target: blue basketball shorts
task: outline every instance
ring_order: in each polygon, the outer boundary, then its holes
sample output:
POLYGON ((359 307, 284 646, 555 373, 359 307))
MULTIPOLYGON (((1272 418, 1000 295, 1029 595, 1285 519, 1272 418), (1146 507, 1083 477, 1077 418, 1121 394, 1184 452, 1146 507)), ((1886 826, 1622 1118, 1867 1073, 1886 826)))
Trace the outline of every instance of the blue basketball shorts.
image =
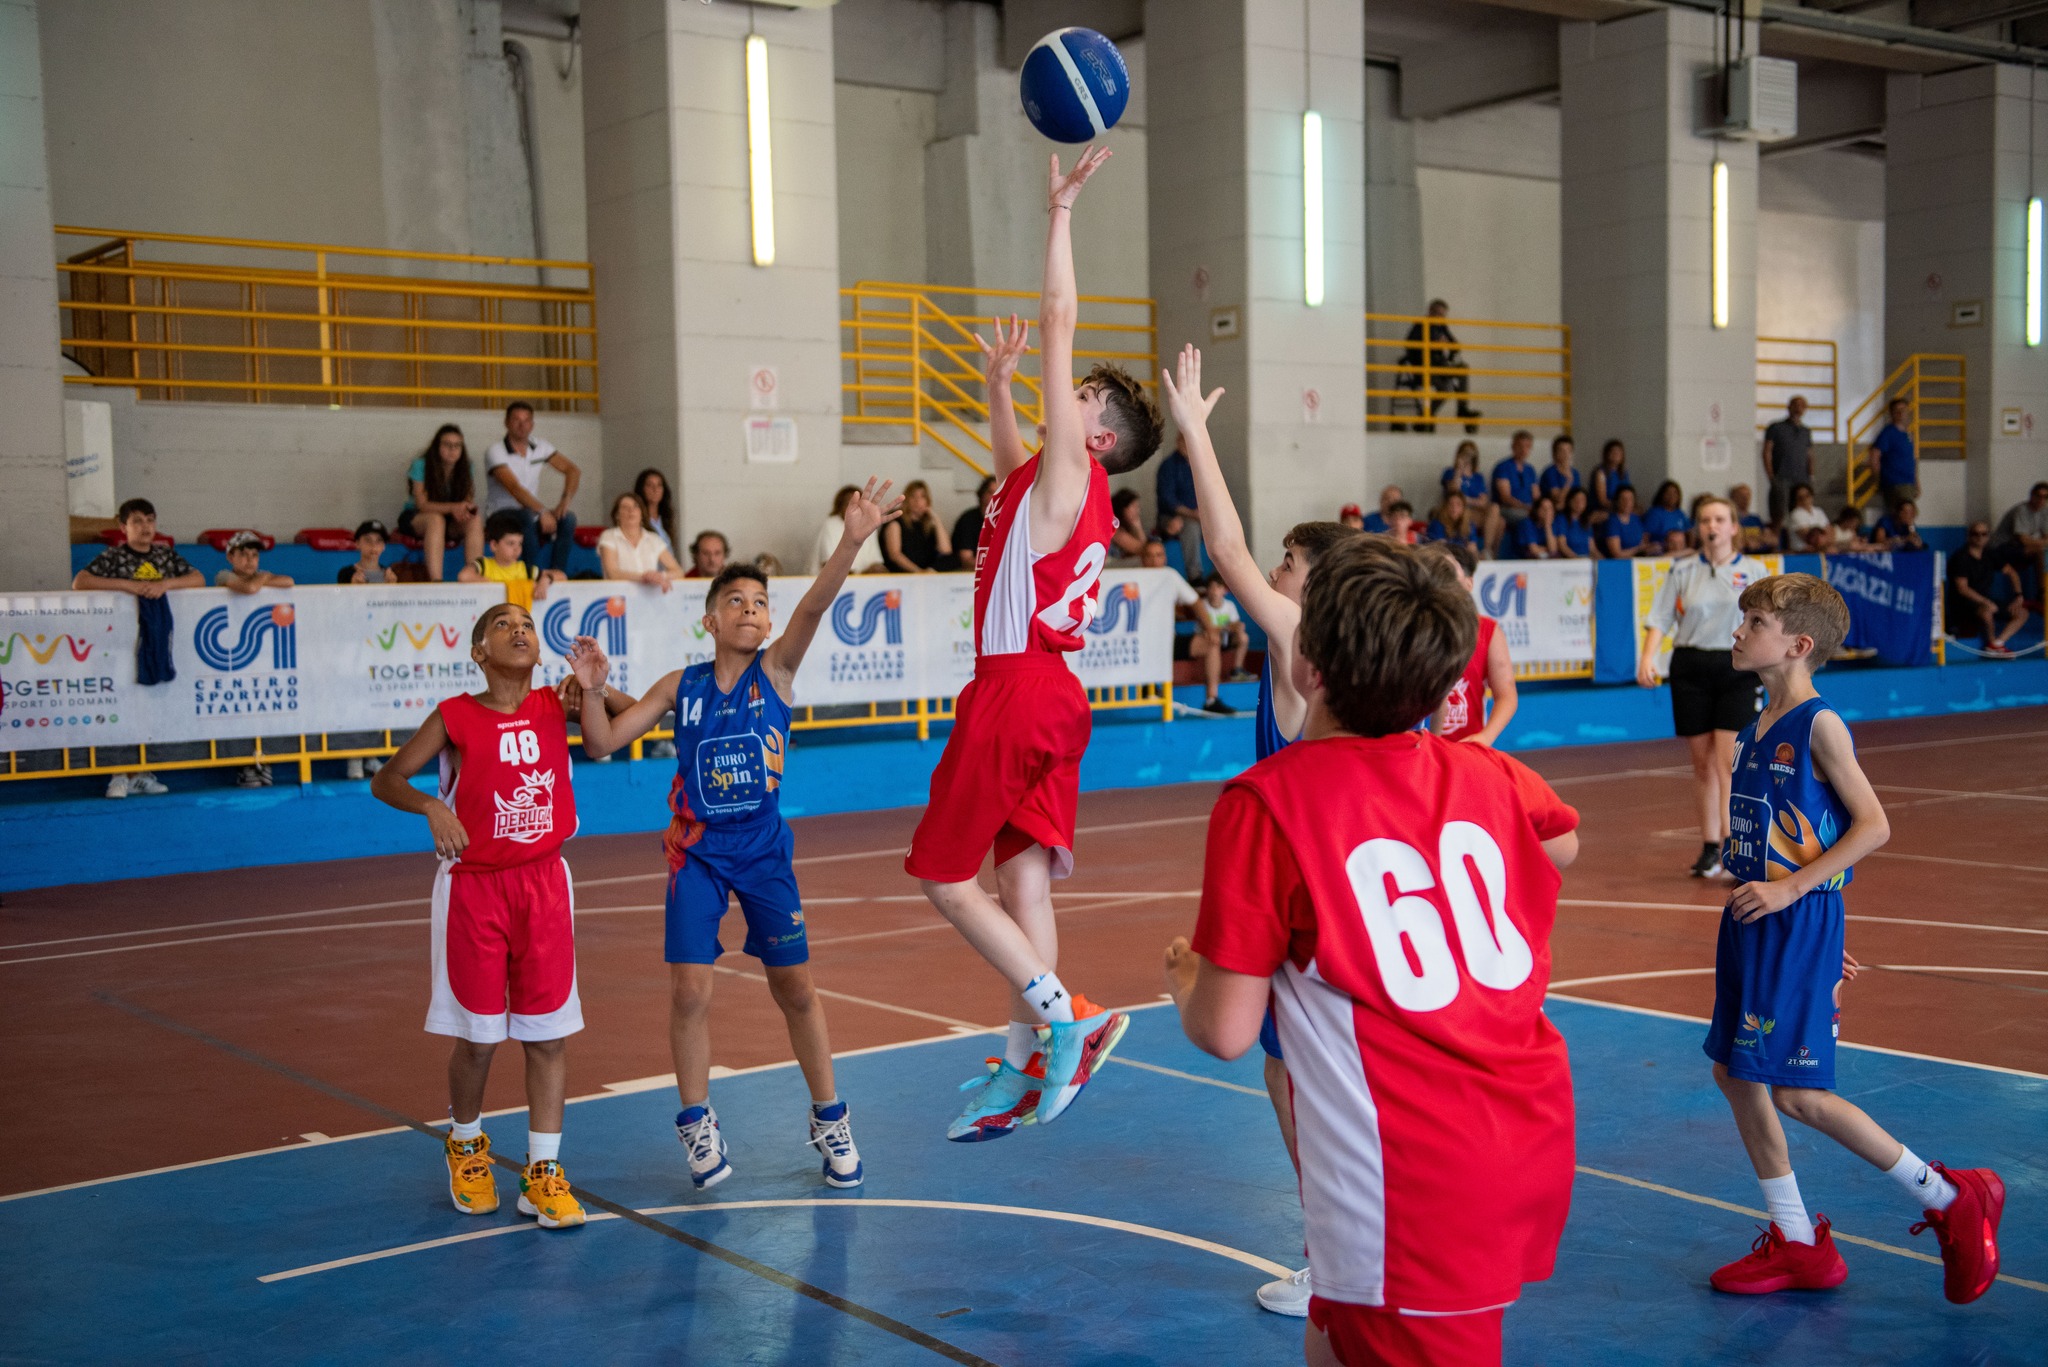
POLYGON ((809 960, 805 919, 793 868, 793 834, 787 823, 777 818, 760 829, 726 833, 714 827, 681 852, 681 864, 670 872, 665 901, 665 960, 670 963, 714 963, 723 951, 718 930, 735 894, 748 927, 742 950, 768 966, 792 966, 809 960))
POLYGON ((1277 1060, 1284 1060, 1277 1030, 1277 1025, 1273 1009, 1269 1004, 1260 1028, 1259 1042, 1266 1055, 1277 1060))
POLYGON ((1811 892, 1782 911, 1742 924, 1724 910, 1717 947, 1715 1003, 1703 1051, 1737 1078, 1771 1085, 1834 1089, 1845 910, 1840 890, 1811 892))

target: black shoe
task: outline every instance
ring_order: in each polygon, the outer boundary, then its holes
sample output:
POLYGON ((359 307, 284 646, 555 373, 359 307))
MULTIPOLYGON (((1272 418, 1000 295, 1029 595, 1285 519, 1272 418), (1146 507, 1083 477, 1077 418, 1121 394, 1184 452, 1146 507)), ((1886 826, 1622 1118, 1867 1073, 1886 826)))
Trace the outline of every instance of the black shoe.
POLYGON ((1205 712, 1219 716, 1237 716, 1238 710, 1219 698, 1207 700, 1201 709, 1205 712))
POLYGON ((1705 844, 1690 871, 1692 876, 1699 878, 1708 878, 1720 874, 1723 870, 1719 848, 1712 844, 1705 844))

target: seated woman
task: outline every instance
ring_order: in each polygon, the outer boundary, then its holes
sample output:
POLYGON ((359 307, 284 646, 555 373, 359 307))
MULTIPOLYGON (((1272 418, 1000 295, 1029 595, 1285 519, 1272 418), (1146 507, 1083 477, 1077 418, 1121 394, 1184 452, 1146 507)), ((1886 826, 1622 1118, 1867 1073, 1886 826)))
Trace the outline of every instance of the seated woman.
POLYGON ((1565 495, 1563 511, 1556 519, 1556 533, 1558 545, 1557 557, 1567 559, 1594 558, 1595 554, 1592 529, 1588 521, 1590 499, 1588 491, 1582 486, 1571 488, 1565 495))
POLYGON ((1634 558, 1659 551, 1662 547, 1650 541, 1643 520, 1636 512, 1636 491, 1630 486, 1624 485, 1617 488, 1614 505, 1602 525, 1602 545, 1609 558, 1634 558))
POLYGON ((1137 559, 1141 554, 1147 541, 1140 510, 1141 496, 1137 490, 1126 488, 1112 495, 1111 507, 1116 526, 1110 539, 1109 556, 1112 560, 1137 559))
POLYGON ((1786 549, 1797 551, 1820 551, 1830 549, 1832 540, 1831 520, 1825 512, 1816 506, 1812 487, 1804 482, 1794 486, 1791 492, 1792 505, 1785 515, 1786 549))
POLYGON ((1678 555, 1687 550, 1692 521, 1683 509, 1681 487, 1676 481, 1666 480, 1657 489, 1650 507, 1643 517, 1646 535, 1659 549, 1656 553, 1678 555))
POLYGON ((1468 513, 1480 532, 1482 546, 1498 546, 1503 527, 1502 519, 1491 498, 1491 483, 1480 469, 1480 454, 1477 443, 1464 439, 1456 448, 1453 465, 1444 470, 1440 483, 1445 493, 1454 488, 1463 495, 1468 513))
POLYGON ((1470 546, 1476 551, 1483 545, 1483 537, 1478 520, 1471 512, 1465 495, 1459 489, 1447 489, 1427 528, 1423 540, 1431 542, 1443 541, 1461 542, 1470 546))
POLYGON ((674 530, 675 516, 671 497, 665 477, 659 470, 651 467, 641 471, 634 481, 633 490, 641 502, 644 522, 648 530, 673 552, 674 530))
POLYGON ((1825 548, 1828 552, 1838 554, 1871 550, 1873 545, 1863 537, 1860 510, 1846 504, 1833 519, 1829 529, 1829 539, 1825 548))
POLYGON ((444 577, 445 552, 452 534, 461 538, 465 565, 483 557, 485 542, 485 520, 477 500, 472 468, 461 428, 453 424, 443 424, 421 455, 413 459, 407 471, 408 497, 396 523, 398 535, 420 539, 423 544, 423 562, 428 582, 440 582, 444 577))
POLYGON ((634 580, 669 592, 674 579, 682 578, 683 572, 672 552, 646 523, 641 496, 633 491, 615 497, 611 512, 611 525, 601 535, 597 543, 604 578, 610 580, 634 580))
POLYGON ((1624 443, 1618 439, 1609 439, 1603 445, 1600 461, 1591 478, 1592 520, 1597 523, 1613 511, 1620 490, 1631 486, 1631 480, 1625 465, 1626 456, 1624 443))
POLYGON ((1548 496, 1540 495, 1531 506, 1529 516, 1516 525, 1510 537, 1514 558, 1533 559, 1551 559, 1560 557, 1560 543, 1556 528, 1556 511, 1548 496))
MULTIPOLYGON (((841 487, 835 494, 831 512, 821 525, 813 546, 808 572, 816 575, 838 546, 844 531, 844 511, 860 488, 850 484, 841 487)), ((879 572, 885 569, 879 536, 869 536, 857 550, 849 573, 860 574, 879 572)))
POLYGON ((928 485, 923 480, 914 480, 905 486, 902 518, 884 525, 881 532, 883 557, 888 571, 902 573, 932 573, 953 559, 949 536, 934 512, 928 485))
POLYGON ((1917 527, 1917 505, 1911 498, 1901 501, 1875 525, 1871 539, 1877 549, 1892 551, 1925 551, 1927 547, 1917 527))

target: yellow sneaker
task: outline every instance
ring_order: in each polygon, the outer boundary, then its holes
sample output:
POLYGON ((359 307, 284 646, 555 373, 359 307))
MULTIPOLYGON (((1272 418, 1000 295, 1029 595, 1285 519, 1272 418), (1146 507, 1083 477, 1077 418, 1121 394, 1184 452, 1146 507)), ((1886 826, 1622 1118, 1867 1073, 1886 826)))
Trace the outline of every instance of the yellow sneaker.
POLYGON ((449 1193, 455 1208, 465 1214, 484 1215, 495 1212, 500 1205, 489 1157, 490 1143, 488 1135, 479 1135, 474 1141, 459 1141, 450 1136, 445 1140, 446 1158, 449 1171, 449 1193))
POLYGON ((559 1228, 579 1226, 585 1222, 585 1213, 573 1195, 566 1175, 558 1160, 543 1160, 529 1164, 522 1174, 518 1209, 523 1214, 537 1217, 542 1228, 559 1228))

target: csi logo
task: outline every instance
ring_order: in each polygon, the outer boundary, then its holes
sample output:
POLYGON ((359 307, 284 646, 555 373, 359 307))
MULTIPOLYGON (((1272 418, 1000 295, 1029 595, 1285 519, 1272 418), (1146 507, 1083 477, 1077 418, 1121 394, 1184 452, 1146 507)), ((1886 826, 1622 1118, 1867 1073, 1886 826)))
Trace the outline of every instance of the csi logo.
POLYGON ((1130 633, 1138 631, 1142 606, 1142 595, 1138 584, 1133 581, 1110 587, 1103 600, 1100 615, 1088 624, 1086 631, 1092 635, 1102 635, 1118 631, 1130 633))
POLYGON ((194 629, 194 648, 202 662, 213 669, 225 672, 241 671, 256 662, 268 637, 272 669, 296 669, 296 642, 294 606, 289 602, 256 609, 242 620, 232 645, 227 642, 231 619, 229 606, 218 606, 201 615, 194 629))
POLYGON ((1511 575, 1491 574, 1483 576, 1479 583, 1479 597, 1483 610, 1494 619, 1526 616, 1527 576, 1521 573, 1511 575))
POLYGON ((627 652, 627 630, 626 603, 623 597, 611 597, 587 603, 572 634, 567 628, 574 609, 568 600, 550 602, 541 618, 542 641, 557 654, 566 656, 573 647, 575 636, 589 636, 598 640, 609 655, 622 656, 627 652))
POLYGON ((882 630, 885 644, 896 647, 902 645, 901 595, 897 590, 871 593, 861 605, 856 618, 854 592, 842 593, 835 601, 829 617, 835 635, 842 644, 853 647, 864 647, 872 641, 878 629, 882 630))

